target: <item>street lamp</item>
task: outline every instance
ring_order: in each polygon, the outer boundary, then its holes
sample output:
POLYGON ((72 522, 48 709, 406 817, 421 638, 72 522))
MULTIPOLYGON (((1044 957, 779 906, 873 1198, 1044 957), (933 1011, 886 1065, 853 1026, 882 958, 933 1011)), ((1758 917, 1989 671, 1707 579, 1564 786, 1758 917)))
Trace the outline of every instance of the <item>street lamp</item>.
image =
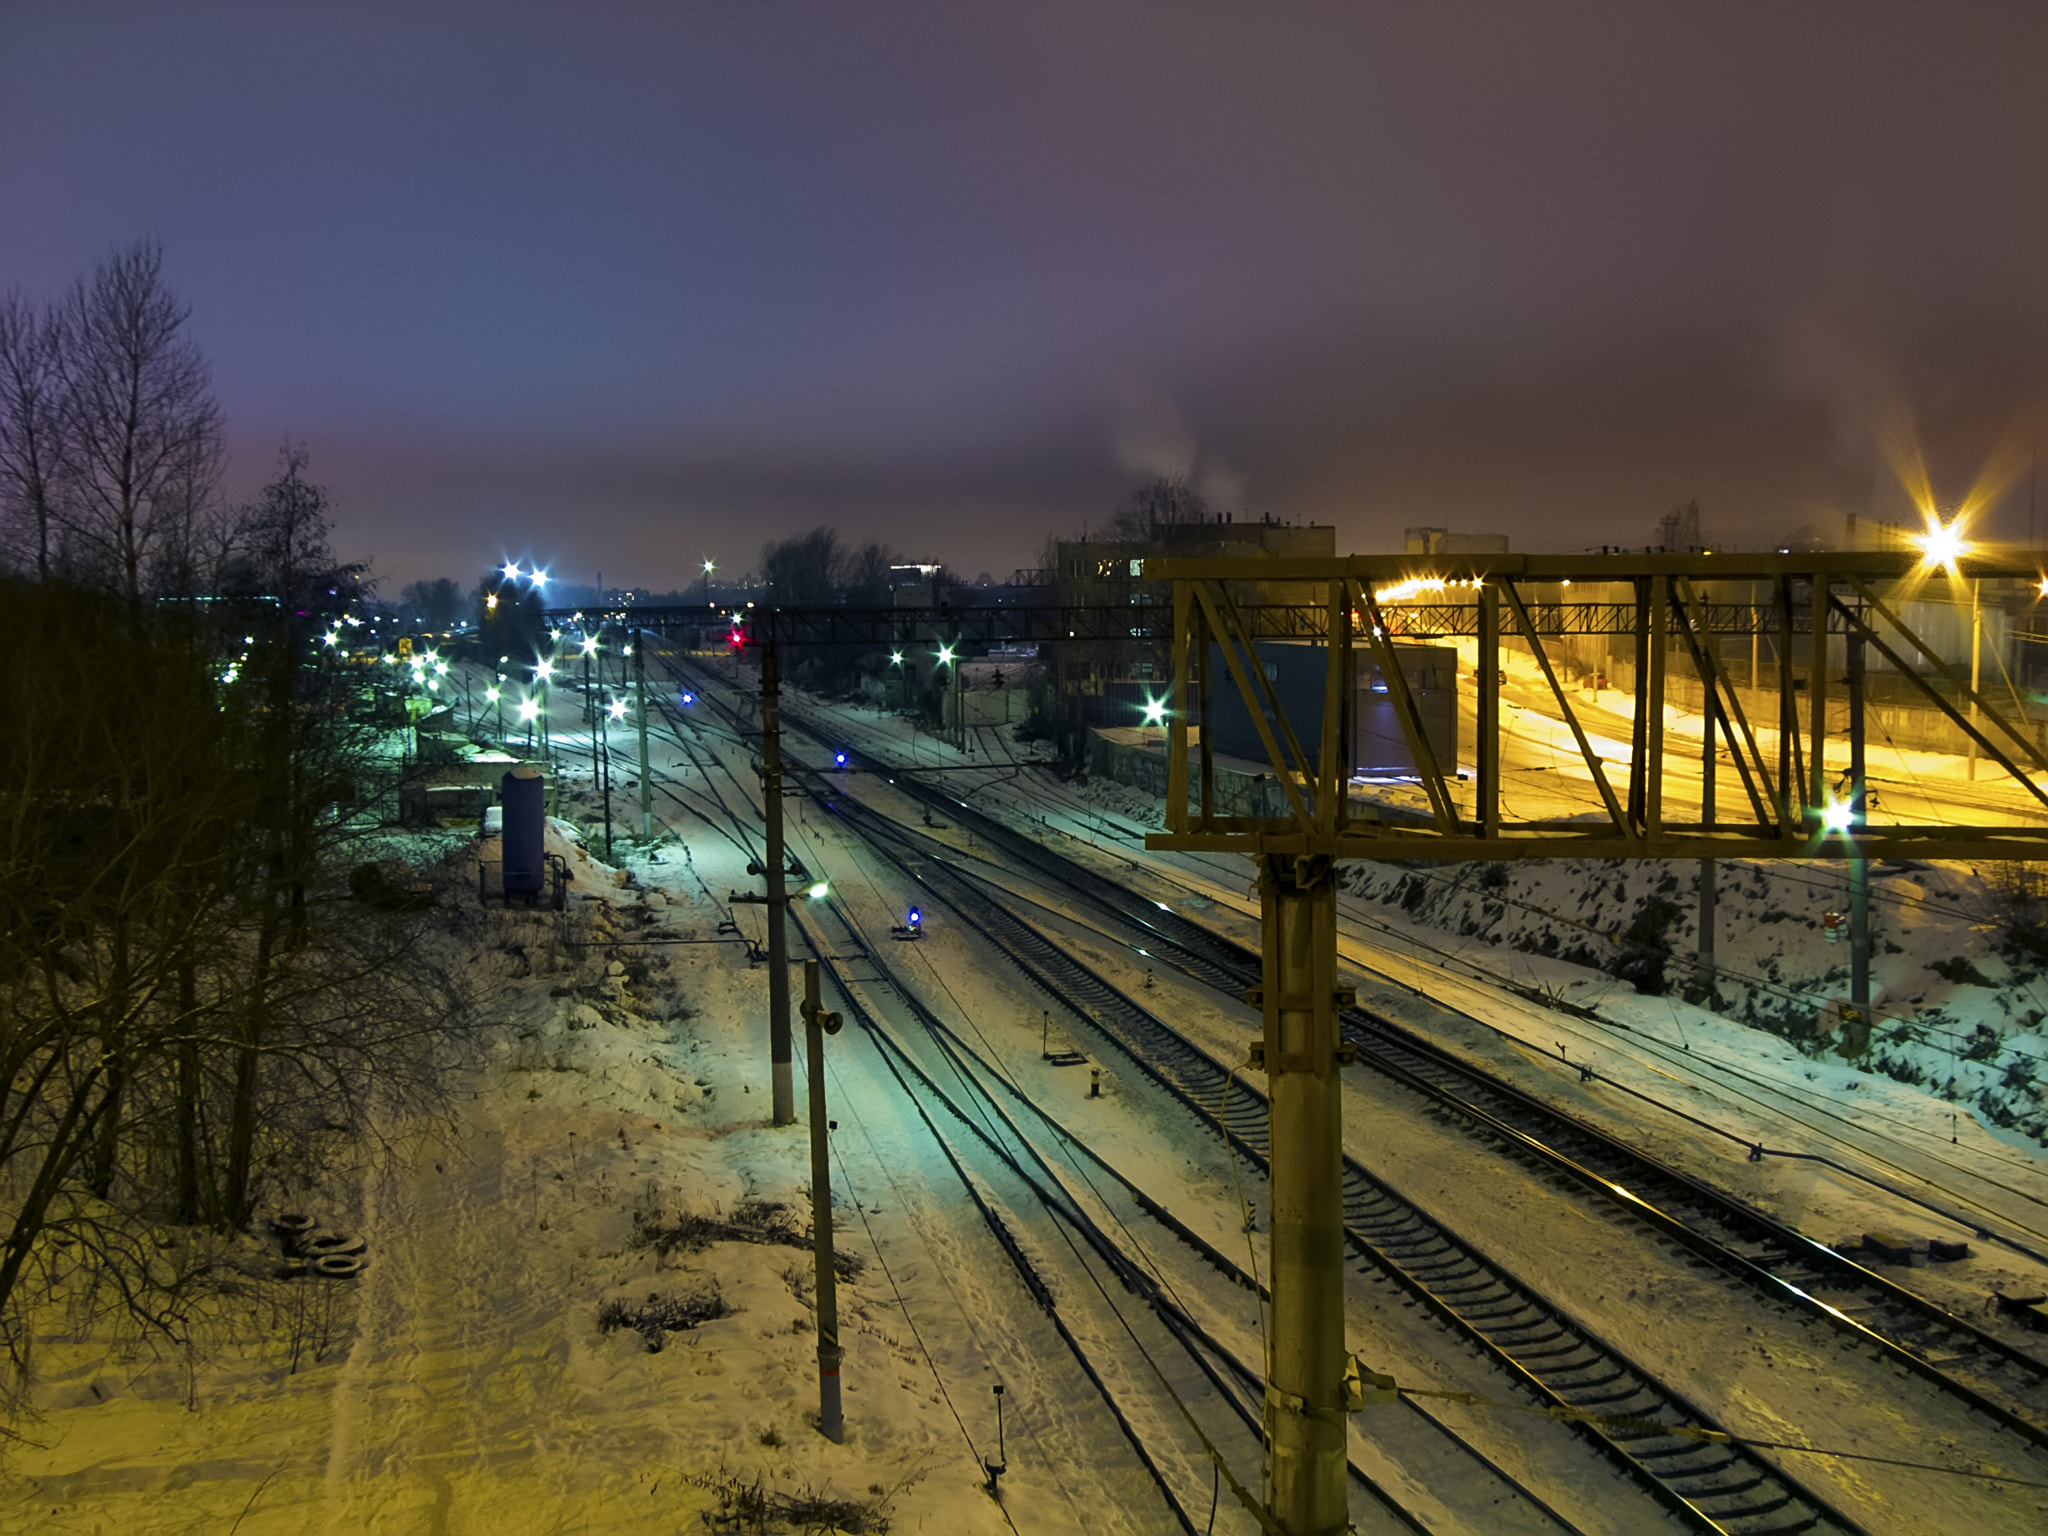
POLYGON ((710 606, 710 583, 712 574, 715 568, 715 562, 706 558, 702 563, 702 569, 704 581, 704 601, 706 606, 710 606))

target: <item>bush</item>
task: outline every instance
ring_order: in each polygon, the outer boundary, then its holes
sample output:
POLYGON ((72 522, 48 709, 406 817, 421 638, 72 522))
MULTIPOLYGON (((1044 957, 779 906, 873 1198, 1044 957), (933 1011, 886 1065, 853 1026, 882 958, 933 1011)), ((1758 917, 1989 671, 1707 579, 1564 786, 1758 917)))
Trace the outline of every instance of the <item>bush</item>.
POLYGON ((600 1332, 607 1335, 625 1327, 641 1333, 650 1352, 659 1352, 664 1346, 666 1333, 694 1329, 702 1323, 731 1315, 735 1309, 724 1299, 715 1282, 680 1296, 650 1293, 643 1304, 630 1304, 620 1297, 601 1304, 596 1321, 600 1332))

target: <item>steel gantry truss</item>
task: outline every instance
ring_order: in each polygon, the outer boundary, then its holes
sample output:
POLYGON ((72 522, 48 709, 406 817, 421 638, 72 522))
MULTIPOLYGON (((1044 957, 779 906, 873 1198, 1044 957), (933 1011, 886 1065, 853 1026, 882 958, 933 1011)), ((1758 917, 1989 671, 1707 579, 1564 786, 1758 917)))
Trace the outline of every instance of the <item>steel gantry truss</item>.
MULTIPOLYGON (((1393 596, 1416 584, 1417 557, 1365 556, 1334 560, 1155 560, 1146 569, 1175 582, 1172 639, 1174 698, 1193 702, 1173 714, 1166 846, 1212 851, 1317 853, 1338 858, 2035 858, 2048 851, 2048 831, 2038 824, 1916 825, 1843 820, 1824 765, 1835 683, 1830 641, 1842 640, 1849 660, 1842 686, 1852 737, 1860 733, 1863 653, 1876 654, 2047 812, 2048 756, 2019 723, 1942 659, 1903 619, 1901 594, 1929 578, 1923 562, 1908 553, 1739 555, 1468 556, 1426 580, 1456 586, 1465 600, 1411 604, 1393 596), (1503 647, 1511 643, 1530 654, 1604 809, 1604 820, 1508 820, 1502 812, 1500 740, 1503 647), (1329 640, 1318 759, 1300 748, 1306 722, 1288 721, 1256 655, 1255 642, 1281 632, 1270 611, 1236 601, 1235 587, 1278 580, 1320 583, 1327 592, 1313 638, 1329 640), (1377 664, 1430 808, 1426 820, 1384 819, 1349 795, 1347 758, 1356 659, 1364 655, 1377 664), (1401 642, 1456 635, 1477 639, 1475 772, 1468 792, 1454 764, 1437 761, 1394 647, 1401 642), (1547 640, 1579 634, 1627 635, 1634 641, 1636 686, 1628 692, 1632 747, 1621 773, 1595 748, 1547 640), (1707 792, 1692 820, 1671 815, 1664 784, 1665 704, 1674 668, 1697 680, 1709 721, 1702 764, 1725 753, 1741 786, 1748 815, 1724 820, 1707 792), (1282 819, 1217 815, 1208 710, 1221 691, 1240 693, 1291 811, 1282 819), (1779 705, 1776 720, 1752 720, 1745 711, 1718 639, 1763 634, 1772 640, 1779 705), (1632 602, 1540 602, 1535 594, 1572 584, 1631 588, 1632 602), (1751 584, 1770 593, 1766 602, 1707 602, 1700 590, 1706 582, 1751 584)), ((2035 561, 1962 557, 1960 579, 2039 578, 2035 561)))
MULTIPOLYGON (((1472 859, 1625 857, 1701 859, 1703 921, 1710 912, 1712 860, 1734 856, 1849 860, 1857 942, 1857 1003, 1867 1005, 1867 860, 1878 856, 2034 858, 2048 854, 2048 825, 1869 826, 1864 789, 1862 713, 1866 651, 1878 654, 2045 808, 2048 761, 2033 742, 1906 626, 1900 594, 1928 573, 1913 556, 1897 554, 1454 556, 1422 569, 1414 557, 1147 561, 1146 575, 1173 581, 1173 690, 1166 833, 1147 835, 1150 849, 1245 853, 1257 863, 1262 911, 1262 984, 1247 997, 1262 1013, 1262 1034, 1248 1065, 1269 1075, 1272 1315, 1264 1415, 1268 1517, 1289 1536, 1333 1536, 1346 1528, 1347 1383, 1367 1367, 1346 1352, 1342 1254, 1340 1041, 1337 1028, 1335 865, 1340 858, 1472 859), (1600 798, 1605 820, 1509 821, 1502 812, 1501 718, 1504 646, 1527 648, 1600 798), (1476 770, 1469 800, 1460 793, 1456 764, 1439 761, 1394 647, 1420 636, 1471 636, 1476 642, 1476 770), (1421 821, 1382 820, 1350 794, 1349 747, 1359 656, 1375 662, 1430 807, 1421 821), (1624 780, 1616 782, 1573 707, 1548 641, 1589 632, 1633 637, 1632 733, 1624 780), (1317 624, 1326 659, 1313 756, 1301 744, 1311 722, 1289 719, 1257 646, 1274 628, 1247 599, 1274 581, 1317 584, 1325 594, 1317 624), (1286 800, 1283 816, 1218 815, 1211 712, 1226 687, 1243 703, 1286 800), (1699 819, 1670 817, 1663 786, 1666 693, 1674 663, 1699 679, 1705 722, 1699 819), (1779 697, 1775 752, 1766 754, 1719 651, 1723 634, 1770 635, 1779 697), (1825 768, 1834 637, 1842 637, 1850 734, 1850 794, 1839 804, 1825 768), (1718 746, 1730 755, 1748 808, 1745 819, 1717 820, 1712 774, 1718 746), (1736 581, 1769 590, 1769 603, 1707 602, 1702 586, 1736 581), (1563 601, 1567 582, 1625 591, 1629 600, 1588 604, 1563 601)), ((1956 578, 2039 576, 2032 556, 2020 562, 1963 559, 1956 578)))

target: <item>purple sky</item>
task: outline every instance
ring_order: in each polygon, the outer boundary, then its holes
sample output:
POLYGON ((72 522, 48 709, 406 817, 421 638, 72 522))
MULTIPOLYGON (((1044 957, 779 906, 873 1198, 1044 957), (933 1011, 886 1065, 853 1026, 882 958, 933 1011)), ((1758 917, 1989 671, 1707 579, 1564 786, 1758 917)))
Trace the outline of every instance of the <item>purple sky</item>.
POLYGON ((233 423, 232 495, 253 490, 289 431, 336 496, 343 552, 374 557, 388 584, 535 555, 569 578, 666 586, 755 565, 762 540, 825 522, 973 574, 1031 564, 1044 534, 1096 523, 1149 471, 1189 471, 1221 507, 1337 524, 1340 550, 1392 549, 1411 522, 1507 533, 1526 550, 1646 541, 1671 503, 1699 496, 1709 538, 1750 545, 1848 511, 1908 516, 1879 445, 1920 442, 1943 500, 1961 497, 1989 459, 2017 468, 1992 530, 2027 535, 2029 448, 2048 423, 2048 5, 1494 5, 626 3, 66 3, 0 5, 0 284, 51 294, 118 243, 158 236, 233 423))

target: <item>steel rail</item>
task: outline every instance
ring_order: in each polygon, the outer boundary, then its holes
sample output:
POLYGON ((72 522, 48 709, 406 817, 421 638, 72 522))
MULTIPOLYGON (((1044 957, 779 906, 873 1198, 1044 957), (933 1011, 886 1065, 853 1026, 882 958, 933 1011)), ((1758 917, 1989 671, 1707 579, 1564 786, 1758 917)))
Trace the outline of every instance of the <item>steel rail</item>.
MULTIPOLYGON (((1433 1221, 1347 1156, 1343 1175, 1345 1224, 1351 1250, 1478 1349, 1537 1401, 1565 1415, 1595 1414, 1671 1424, 1674 1429, 1713 1427, 1708 1415, 1596 1337, 1441 1222, 1433 1221)), ((890 854, 892 823, 855 801, 829 803, 851 823, 867 817, 873 845, 940 898, 1035 984, 1085 1021, 1171 1095, 1263 1169, 1266 1165, 1267 1110, 1264 1097, 990 898, 987 889, 937 861, 890 854)), ((1813 1530, 1860 1531, 1861 1526, 1780 1469, 1739 1445, 1704 1443, 1685 1434, 1602 1427, 1574 1419, 1574 1427, 1684 1524, 1722 1536, 1772 1536, 1813 1530)))

